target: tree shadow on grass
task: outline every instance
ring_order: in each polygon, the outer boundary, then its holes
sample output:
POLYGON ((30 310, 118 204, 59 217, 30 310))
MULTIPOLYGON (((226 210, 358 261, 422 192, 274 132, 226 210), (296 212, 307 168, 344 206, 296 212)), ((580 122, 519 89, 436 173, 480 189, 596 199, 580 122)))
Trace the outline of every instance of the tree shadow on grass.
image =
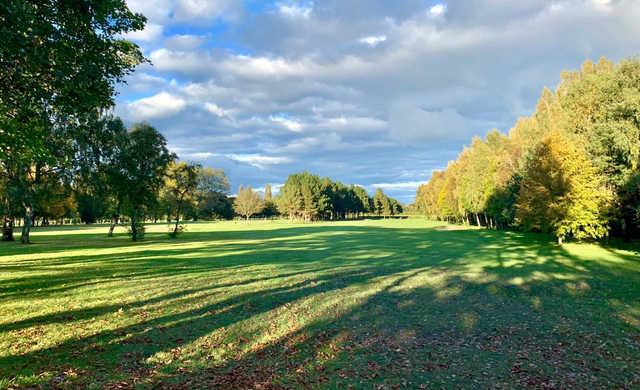
POLYGON ((42 385, 76 384, 131 385, 235 388, 276 387, 365 387, 375 384, 415 386, 511 387, 515 386, 556 387, 628 386, 638 381, 639 351, 638 329, 624 322, 610 300, 617 299, 628 305, 637 304, 640 288, 638 272, 620 274, 619 264, 583 260, 545 241, 545 237, 479 230, 460 231, 327 225, 264 230, 185 234, 182 242, 199 246, 126 251, 115 254, 72 256, 29 263, 29 267, 60 267, 71 264, 92 264, 49 275, 22 276, 0 292, 0 299, 17 298, 16 292, 30 299, 65 293, 81 287, 128 280, 140 281, 140 288, 159 279, 167 280, 167 290, 148 298, 36 316, 0 326, 1 331, 16 337, 49 324, 73 326, 79 321, 116 316, 132 317, 126 324, 42 349, 0 356, 0 378, 36 376, 46 371, 56 373, 39 379, 42 385), (270 322, 289 315, 297 305, 309 299, 315 303, 309 310, 323 314, 288 328, 270 322), (191 288, 172 289, 170 282, 194 277, 191 288), (368 296, 350 302, 350 294, 369 290, 368 296), (166 313, 151 310, 160 304, 172 308, 166 313), (265 267, 278 269, 273 275, 263 276, 265 267), (276 328, 283 334, 263 342, 276 328), (617 287, 622 283, 626 290, 621 295, 617 287))

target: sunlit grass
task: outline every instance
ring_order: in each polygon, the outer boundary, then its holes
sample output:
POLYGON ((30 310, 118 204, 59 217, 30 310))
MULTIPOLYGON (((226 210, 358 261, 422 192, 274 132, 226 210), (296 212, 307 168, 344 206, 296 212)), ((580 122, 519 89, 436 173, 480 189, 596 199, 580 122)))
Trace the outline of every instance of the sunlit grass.
POLYGON ((535 387, 639 386, 640 347, 640 255, 634 246, 583 244, 554 245, 548 237, 505 232, 441 228, 441 223, 413 219, 305 224, 294 224, 283 221, 198 223, 188 225, 186 234, 169 240, 165 224, 150 226, 145 242, 131 243, 122 228, 116 237, 106 238, 106 226, 36 229, 31 246, 3 243, 0 247, 0 387, 29 386, 155 387, 161 385, 191 387, 330 387, 388 385, 535 387))

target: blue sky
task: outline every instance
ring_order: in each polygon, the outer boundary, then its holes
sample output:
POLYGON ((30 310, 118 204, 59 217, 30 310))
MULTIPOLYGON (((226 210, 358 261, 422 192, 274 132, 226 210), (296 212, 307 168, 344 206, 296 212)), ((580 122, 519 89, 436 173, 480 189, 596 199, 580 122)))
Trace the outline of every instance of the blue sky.
POLYGON ((640 2, 636 0, 461 0, 457 1, 387 0, 264 1, 204 0, 128 0, 129 7, 149 17, 146 29, 127 36, 139 44, 152 63, 140 67, 120 88, 115 111, 128 123, 147 120, 167 137, 170 147, 183 159, 226 170, 234 190, 241 184, 260 188, 269 182, 277 187, 291 173, 307 170, 348 183, 363 185, 372 192, 377 186, 404 202, 411 202, 418 184, 428 180, 433 170, 444 168, 472 138, 494 128, 507 132, 518 117, 531 114, 542 87, 557 84, 561 70, 578 68, 584 60, 606 56, 615 60, 640 54, 640 2))

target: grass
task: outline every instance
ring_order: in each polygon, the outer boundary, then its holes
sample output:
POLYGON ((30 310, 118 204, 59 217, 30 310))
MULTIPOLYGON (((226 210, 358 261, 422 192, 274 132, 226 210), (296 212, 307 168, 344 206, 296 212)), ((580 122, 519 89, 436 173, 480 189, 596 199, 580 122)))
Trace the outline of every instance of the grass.
POLYGON ((107 238, 105 226, 35 229, 31 246, 0 244, 0 388, 28 387, 153 388, 316 388, 475 387, 628 388, 640 386, 640 255, 638 248, 589 244, 555 245, 547 236, 458 228, 418 219, 403 220, 324 223, 300 225, 281 222, 228 222, 191 224, 179 239, 167 239, 165 225, 152 227, 143 243, 131 243, 123 230, 115 238, 107 238))

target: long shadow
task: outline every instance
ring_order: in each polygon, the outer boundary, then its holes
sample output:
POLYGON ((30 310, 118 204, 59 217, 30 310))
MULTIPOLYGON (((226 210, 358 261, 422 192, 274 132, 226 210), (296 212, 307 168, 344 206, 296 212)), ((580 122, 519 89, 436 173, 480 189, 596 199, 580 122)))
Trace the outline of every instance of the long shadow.
MULTIPOLYGON (((64 372, 71 367, 84 374, 77 378, 55 376, 41 384, 57 386, 62 378, 82 387, 90 379, 106 385, 117 380, 128 385, 241 388, 272 387, 331 387, 384 385, 465 387, 502 386, 598 387, 606 383, 623 386, 638 381, 637 371, 625 369, 640 364, 638 329, 621 320, 612 299, 632 306, 640 295, 639 272, 621 272, 618 264, 584 260, 546 242, 546 237, 477 230, 465 231, 326 225, 208 233, 186 233, 180 243, 200 243, 194 247, 122 251, 115 254, 73 256, 26 262, 30 270, 55 273, 9 279, 0 289, 0 299, 35 298, 70 292, 78 288, 131 279, 143 282, 154 278, 179 279, 194 276, 205 278, 205 284, 160 294, 123 305, 110 304, 36 316, 18 322, 0 324, 0 334, 53 324, 69 324, 125 310, 135 312, 163 302, 172 307, 171 312, 22 354, 7 354, 0 357, 0 378, 36 376, 45 371, 64 372), (277 341, 244 350, 254 341, 270 331, 267 326, 247 330, 234 347, 224 347, 222 340, 211 348, 231 349, 222 363, 203 363, 191 369, 189 358, 181 356, 181 348, 219 331, 224 333, 241 323, 308 298, 340 294, 342 290, 375 285, 387 281, 365 302, 295 329, 277 341), (171 362, 161 364, 149 360, 160 352, 176 354, 171 362), (441 286, 427 286, 420 277, 443 274, 441 286), (275 267, 284 271, 264 277, 261 267, 275 267), (227 283, 225 277, 237 273, 238 280, 227 283), (487 281, 472 272, 479 267, 487 281), (616 287, 621 284, 626 288, 622 294, 616 287), (220 294, 229 289, 231 296, 220 294)), ((625 262, 638 260, 630 254, 625 262)))

